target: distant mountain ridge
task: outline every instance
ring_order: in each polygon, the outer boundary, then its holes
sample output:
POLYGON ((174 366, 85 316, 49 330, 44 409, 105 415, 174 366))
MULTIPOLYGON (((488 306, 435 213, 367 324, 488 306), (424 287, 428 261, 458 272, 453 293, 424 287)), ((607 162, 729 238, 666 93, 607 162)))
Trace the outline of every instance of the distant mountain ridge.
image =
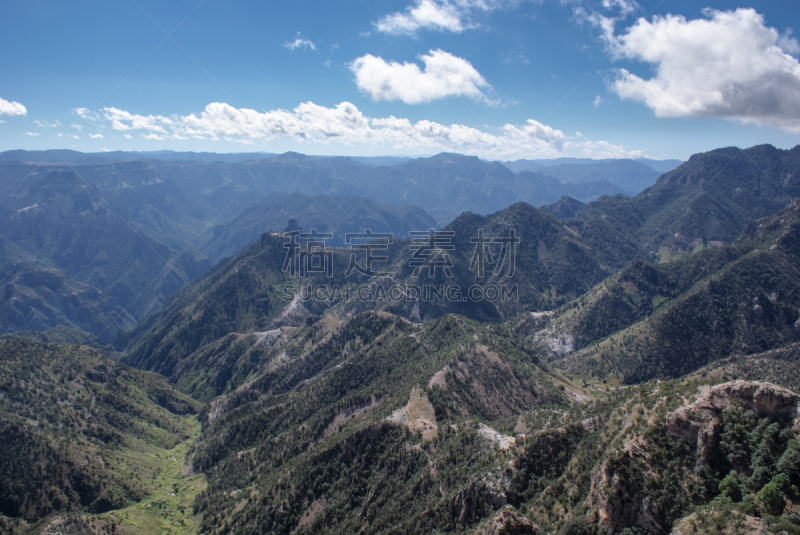
POLYGON ((427 158, 306 156, 298 153, 275 154, 259 153, 220 154, 161 151, 157 152, 117 152, 85 154, 72 151, 8 151, 0 154, 0 161, 43 162, 53 165, 68 163, 83 165, 145 161, 163 175, 183 184, 185 167, 193 162, 208 165, 216 176, 227 176, 230 181, 227 187, 244 188, 259 196, 274 192, 298 192, 310 195, 328 194, 365 196, 373 200, 394 205, 412 204, 421 207, 443 224, 459 214, 446 209, 455 203, 462 209, 488 214, 520 200, 536 206, 552 203, 563 195, 569 195, 586 202, 603 195, 638 193, 644 183, 650 184, 658 174, 651 167, 629 160, 585 161, 581 159, 538 160, 554 166, 552 173, 545 172, 543 164, 515 166, 511 174, 501 164, 460 155, 444 153, 427 158), (454 191, 468 183, 473 191, 464 198, 454 191), (613 169, 620 166, 628 170, 624 181, 613 169), (517 171, 530 172, 519 180, 512 178, 517 171), (515 188, 518 195, 510 194, 505 188, 515 188), (580 162, 580 166, 566 164, 580 162))
POLYGON ((534 171, 557 178, 561 181, 567 183, 583 183, 593 181, 598 182, 607 181, 614 186, 618 187, 628 195, 634 195, 655 183, 656 178, 662 174, 671 171, 685 162, 678 160, 656 160, 643 158, 637 159, 606 159, 596 160, 580 158, 557 158, 540 160, 519 160, 503 162, 505 166, 515 172, 534 171))
POLYGON ((233 255, 247 245, 257 240, 266 230, 282 232, 288 219, 296 219, 299 225, 306 233, 315 228, 319 233, 333 235, 325 243, 330 246, 345 246, 346 233, 363 233, 366 228, 375 233, 390 233, 397 238, 409 237, 409 232, 438 228, 437 222, 428 214, 415 206, 395 207, 376 203, 364 197, 352 196, 310 196, 299 193, 269 195, 263 200, 249 207, 230 219, 215 226, 200 234, 197 239, 197 248, 206 253, 214 263, 224 257, 233 255))
POLYGON ((589 224, 601 225, 611 223, 628 229, 647 249, 656 250, 662 247, 687 250, 698 244, 714 242, 730 243, 735 240, 750 221, 776 213, 785 207, 791 199, 800 196, 800 146, 787 150, 777 149, 769 144, 743 149, 731 147, 694 155, 683 165, 661 176, 654 185, 632 198, 618 196, 601 198, 587 205, 577 217, 589 224))
MULTIPOLYGON (((445 225, 463 212, 492 215, 521 200, 538 206, 562 202, 558 216, 572 219, 568 224, 591 253, 611 273, 635 258, 665 250, 689 250, 701 243, 732 242, 749 220, 776 212, 798 192, 796 150, 782 151, 769 146, 746 149, 722 149, 699 155, 659 178, 655 184, 631 199, 618 194, 622 190, 607 181, 597 181, 593 171, 568 183, 538 172, 513 172, 499 163, 445 152, 430 158, 408 159, 392 165, 363 165, 350 158, 317 157, 288 153, 245 162, 144 160, 78 164, 24 164, 12 162, 0 163, 1 233, 7 244, 24 250, 25 268, 6 269, 5 274, 44 270, 50 274, 6 280, 5 308, 15 320, 2 330, 47 329, 63 323, 107 338, 114 332, 160 308, 169 295, 210 267, 209 256, 215 260, 231 255, 265 231, 282 229, 286 218, 299 217, 301 226, 334 229, 337 236, 356 227, 390 228, 399 236, 423 226, 445 225), (37 283, 51 276, 61 269, 62 283, 81 302, 67 306, 63 298, 37 283), (559 201, 563 196, 591 201, 584 206, 559 201), (97 317, 120 319, 97 328, 97 317), (99 292, 76 290, 81 283, 99 292), (333 210, 337 203, 347 210, 333 210), (52 298, 60 304, 47 305, 52 298)), ((549 168, 587 170, 642 166, 636 161, 560 163, 549 168)))

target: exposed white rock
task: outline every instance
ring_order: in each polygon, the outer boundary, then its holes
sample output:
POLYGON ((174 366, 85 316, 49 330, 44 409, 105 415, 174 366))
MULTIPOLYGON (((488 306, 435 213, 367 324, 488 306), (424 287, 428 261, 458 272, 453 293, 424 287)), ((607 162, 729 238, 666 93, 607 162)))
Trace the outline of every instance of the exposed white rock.
POLYGON ((498 444, 498 447, 502 450, 507 450, 516 445, 516 439, 513 437, 501 434, 492 428, 482 423, 479 422, 477 430, 478 435, 485 439, 498 444))
POLYGON ((574 336, 565 332, 559 332, 554 328, 550 328, 539 331, 534 334, 533 341, 544 345, 549 351, 551 360, 565 357, 574 351, 576 346, 574 336))
POLYGON ((266 331, 253 333, 258 337, 253 347, 262 347, 269 348, 273 346, 283 335, 283 331, 280 329, 275 329, 266 331))

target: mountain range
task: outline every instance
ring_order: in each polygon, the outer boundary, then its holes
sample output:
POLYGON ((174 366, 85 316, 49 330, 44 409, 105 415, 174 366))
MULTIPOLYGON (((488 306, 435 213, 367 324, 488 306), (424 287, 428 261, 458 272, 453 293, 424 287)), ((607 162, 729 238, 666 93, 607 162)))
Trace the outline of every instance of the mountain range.
POLYGON ((182 160, 184 155, 164 154, 129 160, 69 154, 59 162, 3 163, 0 239, 4 294, 0 343, 0 427, 6 447, 0 454, 0 531, 11 533, 440 533, 600 535, 800 532, 800 440, 796 424, 800 409, 800 149, 757 148, 722 148, 655 171, 645 160, 488 162, 456 154, 364 161, 293 154, 182 160), (634 195, 620 184, 645 188, 634 195))
POLYGON ((298 219, 304 228, 335 233, 332 245, 343 245, 344 233, 366 229, 406 236, 410 230, 431 229, 467 210, 488 214, 521 199, 538 206, 568 195, 586 200, 624 191, 607 180, 565 183, 553 177, 525 171, 517 175, 500 165, 458 155, 439 155, 432 158, 373 160, 304 156, 295 153, 216 156, 208 153, 99 153, 10 151, 0 154, 0 219, 0 237, 5 245, 3 279, 5 294, 0 332, 49 328, 59 324, 82 329, 110 340, 137 321, 160 309, 169 295, 226 256, 233 254, 268 230, 281 230, 290 218, 298 219))

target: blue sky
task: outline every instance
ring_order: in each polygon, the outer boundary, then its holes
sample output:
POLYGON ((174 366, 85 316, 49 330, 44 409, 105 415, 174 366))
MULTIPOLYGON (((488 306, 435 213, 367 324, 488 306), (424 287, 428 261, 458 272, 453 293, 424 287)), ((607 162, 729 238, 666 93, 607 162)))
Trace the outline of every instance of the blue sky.
POLYGON ((0 150, 64 148, 91 152, 105 150, 184 150, 226 152, 254 151, 354 155, 428 155, 447 150, 494 159, 539 158, 566 156, 680 158, 722 146, 770 143, 786 149, 800 143, 800 47, 791 32, 800 25, 800 9, 795 2, 726 2, 602 0, 448 0, 289 2, 154 1, 139 0, 114 2, 5 2, 0 34, 0 150))

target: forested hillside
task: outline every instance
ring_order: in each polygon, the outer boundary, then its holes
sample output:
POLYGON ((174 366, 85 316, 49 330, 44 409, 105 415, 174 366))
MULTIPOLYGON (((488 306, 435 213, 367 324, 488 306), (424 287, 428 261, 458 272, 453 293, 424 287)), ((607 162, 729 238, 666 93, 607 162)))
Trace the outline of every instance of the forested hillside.
POLYGON ((111 360, 97 350, 85 346, 42 343, 15 337, 0 338, 0 431, 3 446, 0 450, 0 529, 23 528, 53 514, 74 513, 102 513, 138 502, 150 494, 152 481, 161 470, 155 456, 162 450, 169 450, 193 434, 190 416, 199 410, 200 404, 172 389, 166 380, 154 374, 135 370, 111 360))
MULTIPOLYGON (((797 425, 800 382, 800 204, 793 181, 796 152, 756 147, 698 154, 634 197, 605 196, 589 203, 560 194, 542 209, 518 200, 557 179, 457 155, 369 162, 292 154, 222 162, 81 160, 77 167, 51 166, 27 177, 25 164, 5 164, 18 182, 6 185, 2 234, 5 330, 0 339, 0 428, 5 446, 0 454, 0 530, 14 535, 67 533, 282 534, 420 533, 597 535, 800 534, 800 450, 797 425), (368 186, 404 200, 393 205, 354 195, 368 175, 385 181, 368 186), (489 213, 463 210, 471 196, 441 200, 474 188, 489 213), (130 293, 149 305, 133 314, 118 302, 130 293), (442 227, 417 202, 447 216, 442 227), (345 233, 361 233, 359 242, 344 243, 345 233), (160 267, 148 247, 167 255, 160 267), (330 196, 313 193, 314 181, 330 196)), ((585 177, 639 165, 608 163, 565 184, 591 191, 585 177)), ((562 162, 564 173, 587 163, 562 162)))

